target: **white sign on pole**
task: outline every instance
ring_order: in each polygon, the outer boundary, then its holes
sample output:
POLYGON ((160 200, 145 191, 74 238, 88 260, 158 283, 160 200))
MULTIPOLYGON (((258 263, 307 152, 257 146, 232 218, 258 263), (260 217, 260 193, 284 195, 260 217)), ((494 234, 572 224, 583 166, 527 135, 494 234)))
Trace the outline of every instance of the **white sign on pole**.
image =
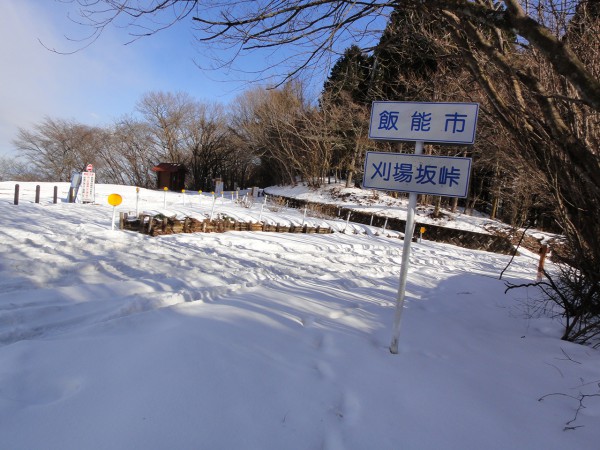
POLYGON ((372 106, 369 134, 369 139, 419 141, 429 143, 468 144, 474 144, 479 105, 475 103, 447 103, 413 102, 375 101, 372 106))
POLYGON ((93 203, 95 200, 95 172, 82 172, 81 195, 81 201, 84 203, 93 203))
POLYGON ((471 158, 432 156, 395 153, 367 152, 365 160, 364 171, 363 187, 371 189, 436 195, 463 198, 467 196, 471 166, 471 158))
POLYGON ((406 289, 410 252, 416 213, 417 195, 421 193, 459 197, 466 197, 471 164, 470 158, 451 158, 422 156, 425 143, 474 144, 479 104, 473 103, 389 102, 385 101, 372 103, 369 139, 415 141, 415 155, 374 152, 367 152, 363 181, 363 187, 375 189, 409 192, 409 198, 399 283, 390 352, 394 354, 398 353, 400 326, 406 289))

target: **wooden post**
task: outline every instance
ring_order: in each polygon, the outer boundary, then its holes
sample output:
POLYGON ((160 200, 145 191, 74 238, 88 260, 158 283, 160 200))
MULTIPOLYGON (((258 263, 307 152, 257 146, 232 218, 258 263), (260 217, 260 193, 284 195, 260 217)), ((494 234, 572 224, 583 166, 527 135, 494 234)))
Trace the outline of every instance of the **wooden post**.
POLYGON ((15 186, 14 201, 14 205, 18 205, 19 203, 19 184, 16 184, 15 186))
POLYGON ((36 185, 35 202, 39 204, 40 200, 40 185, 36 185))
POLYGON ((127 215, 127 213, 125 212, 120 212, 119 215, 119 229, 123 230, 125 227, 125 222, 127 215))
POLYGON ((545 261, 548 251, 548 246, 549 245, 545 244, 540 247, 539 252, 540 258, 538 266, 537 277, 537 282, 540 282, 542 279, 544 269, 544 265, 545 261))
POLYGON ((58 186, 54 186, 53 199, 53 203, 56 204, 57 204, 58 200, 58 186))

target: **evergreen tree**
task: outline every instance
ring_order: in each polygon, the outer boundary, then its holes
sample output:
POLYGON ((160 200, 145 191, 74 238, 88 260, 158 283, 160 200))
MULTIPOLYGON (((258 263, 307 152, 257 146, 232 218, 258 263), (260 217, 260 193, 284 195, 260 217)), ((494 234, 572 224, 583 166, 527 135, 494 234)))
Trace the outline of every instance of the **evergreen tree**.
POLYGON ((324 96, 328 97, 329 101, 338 104, 342 103, 348 99, 358 104, 364 104, 368 101, 367 94, 370 74, 372 67, 372 57, 367 56, 358 46, 354 45, 348 48, 332 68, 329 76, 324 85, 324 96))
POLYGON ((445 52, 441 43, 442 30, 439 22, 433 18, 424 19, 420 12, 404 6, 397 6, 391 16, 387 26, 374 52, 373 70, 370 78, 369 97, 373 100, 431 100, 433 91, 432 78, 439 68, 440 59, 445 52))

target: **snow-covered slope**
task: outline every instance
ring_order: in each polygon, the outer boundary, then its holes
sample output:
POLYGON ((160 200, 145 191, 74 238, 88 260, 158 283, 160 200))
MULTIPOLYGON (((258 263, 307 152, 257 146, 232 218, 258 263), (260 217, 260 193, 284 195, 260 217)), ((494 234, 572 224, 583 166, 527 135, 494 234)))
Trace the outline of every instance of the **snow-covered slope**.
MULTIPOLYGON (((136 195, 134 187, 97 185, 96 204, 51 204, 51 185, 42 185, 42 203, 32 204, 34 184, 21 183, 21 205, 12 205, 14 183, 0 183, 0 449, 487 449, 593 449, 600 440, 600 387, 599 351, 560 341, 560 325, 550 319, 532 316, 530 302, 539 295, 533 290, 513 290, 504 295, 505 283, 497 279, 510 257, 423 241, 414 244, 398 356, 388 352, 403 241, 371 233, 318 235, 256 233, 182 234, 154 238, 134 233, 110 230, 112 209, 105 201, 110 192, 122 194, 124 201, 117 210, 135 211, 136 195)), ((169 193, 160 192, 141 190, 137 209, 184 215, 210 215, 212 198, 189 194, 169 193)), ((535 254, 517 257, 503 278, 516 283, 534 280, 537 263, 535 254)), ((226 198, 215 203, 217 213, 257 219, 262 205, 242 209, 226 198)), ((265 221, 303 221, 301 211, 263 211, 265 221)), ((344 230, 345 222, 328 221, 334 229, 344 230)), ((66 197, 66 185, 59 185, 62 198, 66 197)))

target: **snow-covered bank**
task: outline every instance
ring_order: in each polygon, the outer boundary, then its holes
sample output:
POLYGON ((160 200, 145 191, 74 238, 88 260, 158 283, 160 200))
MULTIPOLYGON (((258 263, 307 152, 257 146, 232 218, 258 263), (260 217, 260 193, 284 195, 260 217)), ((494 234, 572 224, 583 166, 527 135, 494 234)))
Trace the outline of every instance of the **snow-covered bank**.
MULTIPOLYGON (((23 183, 21 205, 12 205, 12 184, 0 182, 0 447, 12 449, 314 449, 592 449, 600 442, 600 397, 585 397, 582 410, 576 397, 600 393, 600 353, 596 350, 560 341, 560 325, 550 319, 531 317, 526 301, 537 296, 531 289, 504 293, 505 283, 496 279, 510 257, 427 242, 414 244, 398 356, 388 352, 403 241, 370 234, 294 235, 264 233, 182 234, 153 238, 134 233, 109 230, 112 208, 105 201, 113 191, 124 196, 123 210, 135 209, 135 187, 97 185, 97 205, 53 203, 45 196, 39 205, 26 195, 35 186, 23 183)), ((185 215, 210 213, 212 198, 189 194, 169 193, 165 210, 163 192, 142 191, 140 208, 185 215)), ((517 257, 504 276, 513 283, 535 279, 537 259, 532 255, 517 257)), ((245 208, 224 201, 218 205, 225 214, 256 218, 261 205, 245 208)), ((270 221, 303 220, 300 211, 262 211, 270 221)))
MULTIPOLYGON (((380 216, 406 220, 406 212, 408 200, 404 198, 395 198, 382 192, 353 188, 345 188, 343 184, 335 183, 330 185, 326 184, 322 189, 314 190, 304 185, 290 186, 272 186, 265 190, 268 194, 299 199, 310 202, 329 204, 338 204, 350 209, 380 216)), ((434 219, 429 216, 431 209, 418 208, 416 221, 424 224, 428 224, 488 234, 490 226, 497 227, 502 224, 474 211, 471 216, 460 212, 453 213, 447 210, 443 210, 443 219, 434 219)))

